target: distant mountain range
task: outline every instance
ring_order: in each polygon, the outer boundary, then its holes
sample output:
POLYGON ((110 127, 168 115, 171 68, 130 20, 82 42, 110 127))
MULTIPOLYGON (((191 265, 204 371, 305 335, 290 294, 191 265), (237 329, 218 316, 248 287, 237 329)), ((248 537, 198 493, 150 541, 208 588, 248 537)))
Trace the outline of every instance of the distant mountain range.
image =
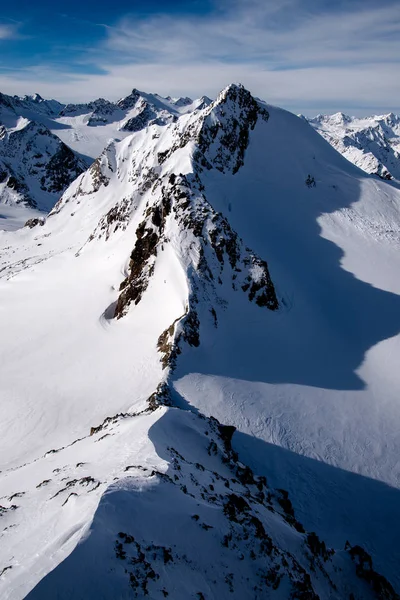
MULTIPOLYGON (((153 125, 167 125, 175 122, 181 115, 200 110, 210 105, 211 101, 206 95, 199 99, 162 97, 157 94, 150 94, 133 89, 129 95, 114 103, 101 98, 87 103, 65 105, 54 100, 45 100, 39 94, 21 97, 0 94, 0 204, 11 206, 22 203, 26 206, 44 211, 49 211, 69 184, 97 158, 110 141, 122 139, 131 133, 153 125)), ((338 113, 334 115, 320 115, 307 121, 337 150, 351 162, 365 171, 385 179, 400 178, 400 117, 391 114, 360 119, 338 113)))
POLYGON ((321 115, 307 120, 330 144, 351 162, 366 172, 380 177, 384 179, 400 179, 400 117, 392 113, 385 115, 362 118, 350 117, 339 112, 333 115, 321 115))

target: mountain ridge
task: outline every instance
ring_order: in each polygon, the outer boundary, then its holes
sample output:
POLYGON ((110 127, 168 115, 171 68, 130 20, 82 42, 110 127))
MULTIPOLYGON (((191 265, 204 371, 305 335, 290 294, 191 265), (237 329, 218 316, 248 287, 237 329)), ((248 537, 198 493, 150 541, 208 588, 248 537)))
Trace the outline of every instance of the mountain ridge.
MULTIPOLYGON (((362 271, 359 255, 367 266, 380 261, 395 273, 400 201, 395 187, 359 172, 296 116, 256 101, 244 87, 231 85, 209 106, 164 125, 156 123, 109 144, 100 157, 68 187, 43 224, 0 235, 3 250, 0 274, 5 311, 0 314, 8 346, 1 356, 5 425, 2 435, 3 534, 8 542, 1 555, 4 598, 43 598, 99 595, 165 598, 346 598, 399 598, 385 578, 396 584, 397 549, 386 537, 396 535, 395 521, 379 535, 359 506, 359 521, 349 522, 351 507, 346 496, 334 515, 342 525, 332 532, 324 514, 332 515, 338 495, 354 490, 311 467, 297 473, 273 468, 270 459, 250 450, 255 442, 271 444, 341 469, 396 484, 397 469, 385 447, 398 425, 396 409, 388 402, 398 394, 395 370, 382 389, 382 379, 374 373, 390 355, 398 329, 398 300, 388 278, 377 283, 375 271, 362 271), (354 348, 345 329, 360 333, 374 306, 381 316, 354 348), (378 411, 370 412, 375 399, 370 390, 375 384, 386 400, 389 425, 378 411), (298 500, 317 489, 320 512, 315 517, 298 500), (21 291, 27 290, 35 319, 24 309, 21 291), (382 215, 381 198, 388 194, 390 211, 382 215), (25 330, 30 334, 23 352, 17 348, 25 330), (25 377, 15 381, 16 357, 25 377), (368 452, 375 450, 382 460, 375 464, 368 452), (356 318, 360 300, 366 313, 356 318), (268 478, 281 482, 272 489, 268 478), (243 460, 246 443, 250 460, 243 460)), ((362 498, 365 506, 374 498, 367 483, 362 498)), ((375 518, 385 519, 383 494, 375 518)))

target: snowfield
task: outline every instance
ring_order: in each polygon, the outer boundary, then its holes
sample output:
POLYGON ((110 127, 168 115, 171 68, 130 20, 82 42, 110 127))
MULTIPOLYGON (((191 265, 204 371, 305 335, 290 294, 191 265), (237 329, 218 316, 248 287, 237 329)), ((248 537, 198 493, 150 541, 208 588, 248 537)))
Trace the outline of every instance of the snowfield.
MULTIPOLYGON (((59 135, 76 152, 94 157, 101 145, 108 144, 97 159, 69 186, 42 225, 0 232, 0 461, 0 596, 7 600, 115 598, 194 599, 397 599, 399 590, 400 476, 400 375, 397 367, 400 355, 400 189, 397 183, 366 174, 346 160, 301 118, 256 100, 242 86, 230 85, 212 104, 144 97, 150 107, 166 101, 177 112, 114 139, 113 122, 101 128, 108 138, 91 137, 82 151, 85 124, 83 115, 61 117, 82 119, 82 128, 58 130, 77 136, 77 145, 59 135)), ((70 107, 66 113, 80 113, 84 109, 70 107)))

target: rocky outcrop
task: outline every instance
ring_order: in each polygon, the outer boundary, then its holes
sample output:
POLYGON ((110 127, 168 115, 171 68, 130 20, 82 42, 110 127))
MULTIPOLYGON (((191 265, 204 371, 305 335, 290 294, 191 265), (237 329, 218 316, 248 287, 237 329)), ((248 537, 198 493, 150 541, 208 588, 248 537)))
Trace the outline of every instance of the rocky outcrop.
POLYGON ((27 227, 31 229, 39 225, 39 226, 43 226, 45 223, 45 219, 37 218, 31 218, 26 221, 24 227, 27 227))
POLYGON ((269 115, 267 110, 261 106, 242 85, 231 85, 222 92, 206 112, 198 137, 199 149, 206 161, 222 172, 231 171, 234 175, 244 163, 244 155, 248 145, 250 132, 255 126, 259 118, 268 122, 269 115))
POLYGON ((121 127, 122 130, 132 132, 136 132, 141 130, 145 128, 149 124, 151 120, 156 118, 156 112, 151 108, 149 104, 144 102, 143 105, 137 115, 125 121, 121 127))
POLYGON ((196 170, 199 174, 203 169, 215 168, 223 173, 230 172, 234 174, 243 166, 245 153, 249 142, 250 134, 259 119, 268 122, 269 112, 241 85, 231 85, 222 91, 213 103, 198 114, 194 114, 184 130, 176 135, 175 143, 167 150, 158 155, 159 163, 163 164, 177 149, 185 147, 189 143, 195 143, 193 157, 196 170))

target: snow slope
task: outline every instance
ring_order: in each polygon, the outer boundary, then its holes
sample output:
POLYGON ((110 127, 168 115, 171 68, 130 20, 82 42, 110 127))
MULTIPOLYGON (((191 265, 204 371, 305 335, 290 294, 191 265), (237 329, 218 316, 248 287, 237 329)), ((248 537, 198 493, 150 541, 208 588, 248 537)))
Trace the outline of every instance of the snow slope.
POLYGON ((400 117, 392 113, 386 115, 361 118, 350 117, 340 112, 333 115, 320 115, 308 121, 327 141, 351 162, 370 174, 375 174, 384 179, 400 178, 400 117))
MULTIPOLYGON (((70 183, 100 155, 109 142, 122 139, 131 133, 145 128, 150 124, 164 125, 175 121, 181 115, 203 108, 211 103, 210 99, 204 97, 194 101, 189 98, 163 98, 156 94, 147 94, 134 89, 131 94, 115 103, 102 99, 84 104, 64 105, 54 100, 45 100, 37 94, 22 98, 0 94, 0 205, 15 206, 19 204, 49 212, 70 183)), ((8 211, 13 216, 8 220, 7 229, 20 223, 18 216, 22 211, 8 211)), ((0 222, 0 229, 6 225, 0 222)))
POLYGON ((3 598, 80 598, 219 598, 398 598, 388 582, 376 573, 359 543, 371 554, 375 566, 398 588, 398 402, 399 292, 397 288, 400 192, 395 185, 369 177, 340 156, 302 120, 280 109, 260 104, 241 86, 228 86, 212 105, 180 116, 166 125, 154 124, 110 143, 89 169, 68 188, 43 225, 0 234, 1 419, 0 584, 3 598))

